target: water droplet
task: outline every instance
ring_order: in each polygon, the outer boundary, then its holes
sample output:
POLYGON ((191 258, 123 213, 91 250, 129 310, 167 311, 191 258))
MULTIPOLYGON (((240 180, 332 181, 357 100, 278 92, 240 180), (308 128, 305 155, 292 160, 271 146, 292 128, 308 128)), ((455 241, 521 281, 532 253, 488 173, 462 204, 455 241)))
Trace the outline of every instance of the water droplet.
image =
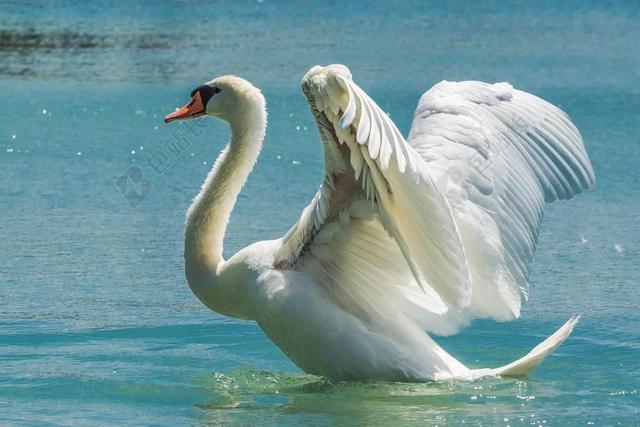
POLYGON ((135 150, 131 150, 131 154, 134 155, 136 154, 136 151, 135 150))
POLYGON ((83 153, 80 151, 79 150, 76 154, 78 155, 76 156, 82 156, 83 153))
POLYGON ((42 114, 45 115, 47 114, 47 110, 46 109, 42 109, 42 114))
POLYGON ((624 246, 620 243, 615 243, 614 246, 614 250, 619 253, 622 253, 624 250, 624 246))
POLYGON ((281 159, 283 157, 281 155, 277 155, 276 157, 277 159, 281 159))
POLYGON ((14 135, 13 133, 11 136, 12 139, 15 139, 16 137, 15 133, 14 135))
POLYGON ((298 130, 300 130, 300 126, 296 126, 296 130, 300 131, 298 130))
POLYGON ((300 165, 300 161, 296 160, 293 160, 292 163, 294 165, 300 165))
POLYGON ((11 153, 15 150, 12 148, 7 148, 6 151, 7 153, 11 153))

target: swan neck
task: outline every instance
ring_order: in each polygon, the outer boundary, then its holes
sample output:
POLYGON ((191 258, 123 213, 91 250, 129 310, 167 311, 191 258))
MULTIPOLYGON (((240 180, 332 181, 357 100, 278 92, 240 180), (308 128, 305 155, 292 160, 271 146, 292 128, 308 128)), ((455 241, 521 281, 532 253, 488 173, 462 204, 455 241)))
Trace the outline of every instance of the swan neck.
POLYGON ((264 104, 257 103, 252 108, 248 108, 241 114, 236 115, 234 120, 230 122, 232 136, 229 144, 220 154, 189 210, 187 216, 185 243, 185 263, 187 278, 190 283, 205 281, 220 274, 220 267, 224 264, 223 253, 223 241, 228 222, 239 193, 254 166, 261 149, 266 129, 266 112, 264 104))

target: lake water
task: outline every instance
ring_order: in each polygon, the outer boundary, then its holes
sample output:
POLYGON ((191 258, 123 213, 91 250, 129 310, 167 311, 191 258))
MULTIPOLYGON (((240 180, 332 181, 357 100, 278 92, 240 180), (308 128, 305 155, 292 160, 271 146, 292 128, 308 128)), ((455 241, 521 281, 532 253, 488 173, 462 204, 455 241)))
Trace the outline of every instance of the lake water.
POLYGON ((0 2, 0 381, 0 424, 21 425, 461 425, 640 425, 640 171, 640 3, 618 1, 514 2, 453 3, 427 2, 329 2, 317 7, 308 2, 174 2, 74 1, 0 2), (497 366, 521 356, 576 312, 584 316, 570 339, 527 380, 500 379, 434 384, 335 384, 301 373, 264 335, 254 323, 228 319, 206 310, 192 295, 183 276, 182 246, 184 213, 228 135, 225 125, 211 121, 165 126, 162 117, 184 103, 191 89, 217 75, 236 72, 262 88, 268 101, 270 125, 261 159, 240 197, 226 238, 226 255, 255 240, 280 236, 288 229, 315 192, 323 171, 320 146, 298 82, 312 64, 346 63, 362 87, 407 131, 418 96, 441 79, 507 81, 564 107, 582 132, 598 178, 597 188, 573 200, 548 206, 532 275, 531 298, 519 320, 509 323, 478 321, 457 336, 437 339, 448 351, 470 366, 497 366), (136 193, 122 194, 122 179, 137 182, 136 193))

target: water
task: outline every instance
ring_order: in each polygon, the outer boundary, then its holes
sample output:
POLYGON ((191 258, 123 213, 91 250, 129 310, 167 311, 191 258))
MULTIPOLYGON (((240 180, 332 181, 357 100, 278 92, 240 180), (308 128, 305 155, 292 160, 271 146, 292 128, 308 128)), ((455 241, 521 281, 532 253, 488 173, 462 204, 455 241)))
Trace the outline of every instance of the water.
POLYGON ((316 8, 305 2, 271 2, 256 2, 48 2, 2 2, 0 28, 0 350, 0 424, 317 425, 579 425, 640 424, 639 242, 640 88, 640 4, 629 2, 498 3, 353 3, 331 2, 316 8), (253 324, 221 317, 205 309, 188 290, 182 271, 183 214, 229 133, 223 124, 207 121, 194 128, 162 124, 162 116, 184 103, 191 88, 217 75, 231 72, 243 75, 263 89, 268 100, 270 125, 264 151, 235 209, 225 247, 227 255, 255 240, 280 236, 294 222, 320 183, 323 159, 298 83, 309 66, 337 62, 348 63, 357 80, 407 132, 418 95, 441 79, 505 80, 563 106, 582 131, 598 177, 597 188, 571 201, 548 206, 532 276, 531 298, 520 320, 505 324, 479 320, 458 336, 438 339, 452 354, 471 366, 497 366, 519 357, 576 312, 584 316, 572 337, 527 380, 485 379, 474 383, 416 384, 335 384, 301 373, 253 324), (140 185, 126 198, 116 184, 127 173, 140 185))

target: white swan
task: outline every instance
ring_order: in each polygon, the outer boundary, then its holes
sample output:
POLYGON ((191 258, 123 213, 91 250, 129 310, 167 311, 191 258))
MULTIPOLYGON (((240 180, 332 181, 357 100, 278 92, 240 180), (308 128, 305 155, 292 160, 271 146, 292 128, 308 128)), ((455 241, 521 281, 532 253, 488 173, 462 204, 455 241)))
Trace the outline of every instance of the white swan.
POLYGON ((316 196, 284 238, 251 244, 227 260, 223 260, 223 237, 234 203, 261 150, 267 120, 265 102, 261 92, 245 80, 232 76, 219 77, 193 90, 191 103, 166 117, 166 121, 209 115, 227 121, 232 129, 232 141, 222 153, 187 213, 185 244, 186 277, 193 292, 208 308, 227 316, 255 320, 274 343, 304 371, 338 380, 433 380, 476 377, 482 375, 525 375, 568 337, 578 318, 573 318, 523 358, 502 368, 471 370, 448 354, 426 332, 451 335, 476 316, 507 320, 519 317, 522 298, 526 297, 528 268, 533 258, 544 202, 569 198, 594 184, 594 175, 579 132, 561 110, 532 95, 512 88, 508 83, 441 82, 424 94, 419 102, 408 140, 404 139, 390 118, 353 82, 350 71, 343 65, 313 66, 301 83, 323 143, 326 174, 316 196))

